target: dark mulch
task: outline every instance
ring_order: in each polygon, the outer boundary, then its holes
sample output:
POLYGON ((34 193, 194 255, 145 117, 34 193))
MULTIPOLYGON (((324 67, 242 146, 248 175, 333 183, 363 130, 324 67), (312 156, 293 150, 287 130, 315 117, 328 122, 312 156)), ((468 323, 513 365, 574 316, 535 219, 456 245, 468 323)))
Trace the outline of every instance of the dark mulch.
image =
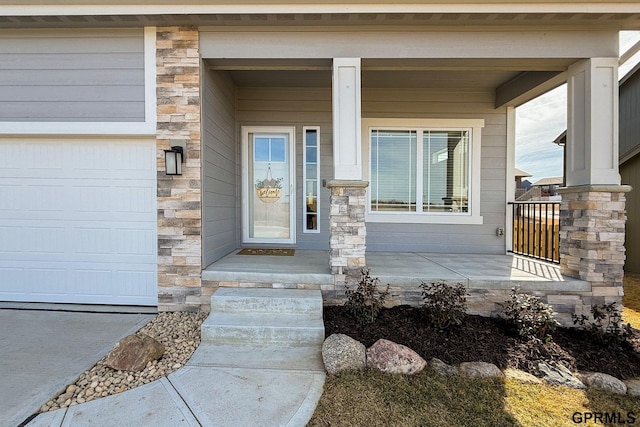
POLYGON ((430 325, 424 318, 419 308, 402 306, 384 309, 374 323, 362 326, 342 306, 330 306, 324 308, 324 319, 326 336, 336 333, 345 334, 361 342, 367 347, 382 338, 404 345, 414 350, 426 360, 438 358, 449 364, 457 364, 467 361, 482 361, 492 363, 503 369, 508 367, 517 368, 538 375, 538 361, 560 362, 573 371, 593 371, 606 373, 621 379, 640 377, 640 331, 634 330, 631 338, 619 344, 604 345, 594 341, 589 333, 572 329, 559 328, 554 334, 551 342, 542 344, 520 340, 502 319, 474 316, 467 316, 462 325, 441 330, 430 325))

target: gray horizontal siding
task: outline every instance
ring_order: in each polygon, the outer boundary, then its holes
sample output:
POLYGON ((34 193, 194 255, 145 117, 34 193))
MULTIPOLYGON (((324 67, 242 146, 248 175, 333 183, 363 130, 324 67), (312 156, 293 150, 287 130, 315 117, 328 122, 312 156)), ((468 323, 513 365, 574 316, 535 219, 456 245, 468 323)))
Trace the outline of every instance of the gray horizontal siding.
POLYGON ((205 68, 203 79, 203 122, 204 126, 203 141, 204 148, 203 159, 203 265, 207 266, 226 255, 238 247, 239 215, 238 203, 239 197, 239 182, 238 149, 235 120, 235 88, 232 81, 223 73, 210 71, 205 68))
POLYGON ((302 126, 320 126, 320 179, 330 180, 333 176, 333 150, 331 88, 297 88, 293 89, 273 88, 240 88, 238 92, 238 105, 237 116, 239 124, 243 126, 296 126, 296 132, 296 247, 300 249, 326 250, 329 244, 329 189, 320 188, 320 217, 319 221, 320 233, 303 233, 303 183, 302 179, 303 143, 302 126))
POLYGON ((640 215, 636 214, 640 211, 640 174, 640 156, 636 156, 620 166, 620 172, 622 180, 622 184, 633 186, 633 191, 626 194, 626 209, 629 214, 626 223, 626 239, 625 243, 626 251, 625 271, 636 273, 640 273, 640 215))
MULTIPOLYGON (((620 165, 620 172, 622 180, 622 184, 631 185, 634 190, 626 194, 626 210, 628 214, 626 225, 626 252, 625 271, 640 274, 640 156, 636 154, 633 158, 620 165)), ((619 111, 620 117, 620 154, 623 155, 637 148, 640 143, 640 70, 631 75, 620 87, 620 107, 619 111)))
POLYGON ((367 251, 394 251, 456 253, 478 253, 497 254, 505 252, 505 239, 496 236, 496 228, 505 227, 506 205, 506 109, 494 109, 494 94, 490 92, 465 91, 461 90, 451 91, 424 89, 365 89, 362 93, 362 116, 368 118, 429 118, 452 119, 485 119, 485 126, 482 130, 481 156, 481 177, 480 184, 480 213, 483 217, 483 225, 410 224, 406 223, 367 223, 367 251))
POLYGON ((619 99, 620 104, 619 109, 619 121, 620 125, 619 132, 620 155, 623 155, 636 148, 640 143, 640 71, 637 71, 620 86, 619 99))
POLYGON ((144 122, 145 105, 144 86, 144 37, 142 29, 97 30, 52 30, 0 31, 0 121, 31 122, 45 121, 62 122, 144 122))

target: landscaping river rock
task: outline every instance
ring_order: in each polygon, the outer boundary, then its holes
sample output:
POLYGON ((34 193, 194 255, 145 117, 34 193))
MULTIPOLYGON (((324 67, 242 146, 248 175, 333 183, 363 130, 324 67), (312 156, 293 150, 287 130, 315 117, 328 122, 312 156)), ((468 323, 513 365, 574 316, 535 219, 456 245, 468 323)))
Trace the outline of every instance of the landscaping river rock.
POLYGON ((90 369, 79 376, 75 383, 69 385, 39 409, 41 413, 93 400, 122 392, 159 379, 173 372, 186 364, 200 343, 200 327, 207 315, 206 313, 164 312, 158 314, 156 318, 143 327, 138 333, 152 337, 164 347, 165 351, 162 357, 158 360, 149 361, 143 369, 137 372, 112 369, 105 364, 106 357, 99 361, 90 369))

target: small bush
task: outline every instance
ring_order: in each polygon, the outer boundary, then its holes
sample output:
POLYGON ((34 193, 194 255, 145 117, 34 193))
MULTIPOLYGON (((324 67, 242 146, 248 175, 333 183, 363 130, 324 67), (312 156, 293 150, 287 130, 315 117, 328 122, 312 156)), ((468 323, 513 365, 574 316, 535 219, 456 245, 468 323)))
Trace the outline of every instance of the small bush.
POLYGON ((436 326, 442 329, 446 328, 450 326, 459 325, 463 322, 467 310, 466 298, 467 294, 465 288, 461 283, 451 286, 443 282, 426 284, 424 281, 420 286, 422 289, 422 297, 424 301, 422 308, 424 316, 432 323, 436 326))
POLYGON ((389 293, 389 286, 388 284, 385 291, 379 291, 378 288, 380 282, 378 278, 371 278, 368 269, 362 269, 360 279, 355 290, 350 289, 346 286, 346 291, 347 301, 344 305, 350 313, 354 316, 359 323, 364 324, 373 323, 384 305, 385 300, 389 293))
POLYGON ((616 303, 614 302, 609 304, 597 305, 592 306, 591 310, 593 321, 588 317, 584 315, 578 316, 574 314, 572 316, 574 325, 578 325, 579 328, 587 331, 592 334, 594 340, 602 344, 618 344, 630 337, 632 329, 629 323, 625 325, 622 320, 622 314, 616 303))
POLYGON ((554 317, 555 313, 550 305, 544 303, 537 297, 529 294, 519 293, 517 289, 513 288, 511 292, 510 299, 501 305, 504 310, 504 316, 516 329, 519 336, 528 340, 532 340, 548 342, 552 339, 550 333, 556 329, 559 323, 554 317))

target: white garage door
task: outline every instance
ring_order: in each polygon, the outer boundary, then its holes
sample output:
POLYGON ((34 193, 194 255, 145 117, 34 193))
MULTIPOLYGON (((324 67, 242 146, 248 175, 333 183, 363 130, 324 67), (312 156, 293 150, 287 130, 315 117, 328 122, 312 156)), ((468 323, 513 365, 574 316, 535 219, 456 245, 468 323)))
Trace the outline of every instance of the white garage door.
POLYGON ((157 305, 156 157, 154 141, 94 140, 46 140, 2 139, 0 143, 0 301, 13 301, 112 304, 157 305))

